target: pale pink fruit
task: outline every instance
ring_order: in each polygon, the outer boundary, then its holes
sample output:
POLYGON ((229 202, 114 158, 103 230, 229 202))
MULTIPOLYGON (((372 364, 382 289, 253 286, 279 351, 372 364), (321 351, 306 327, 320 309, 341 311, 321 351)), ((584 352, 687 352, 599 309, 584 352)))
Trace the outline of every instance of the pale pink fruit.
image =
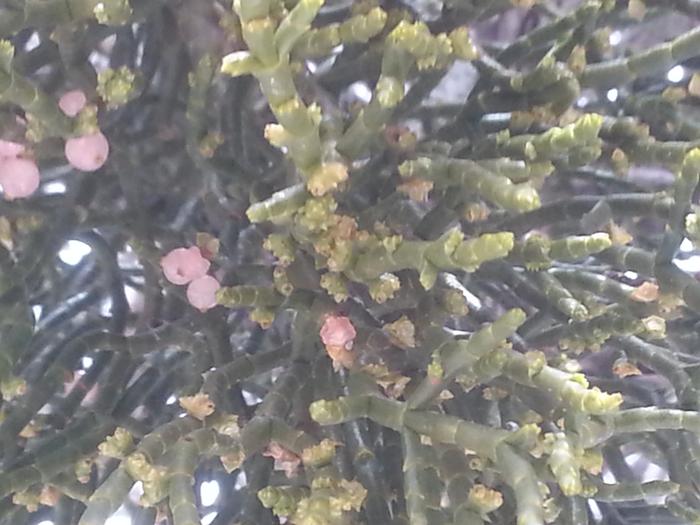
POLYGON ((14 158, 25 152, 25 146, 22 144, 4 140, 0 140, 0 158, 14 158))
POLYGON ((216 293, 221 287, 219 282, 212 276, 206 275, 191 282, 188 286, 186 294, 191 305, 203 312, 217 305, 216 293))
POLYGON ((210 266, 210 262, 203 257, 198 247, 194 246, 189 248, 178 248, 171 251, 161 259, 161 266, 167 280, 176 285, 184 285, 189 283, 198 278, 205 276, 210 266))
POLYGON ((89 172, 96 171, 105 164, 109 154, 109 144, 106 137, 99 131, 96 133, 68 139, 65 144, 65 155, 69 163, 75 168, 82 171, 89 172))
POLYGON ((323 342, 326 347, 339 347, 345 349, 351 349, 356 335, 356 331, 349 318, 344 316, 329 315, 325 320, 320 332, 320 336, 323 342))
POLYGON ((74 117, 85 107, 87 100, 85 93, 81 90, 74 90, 64 93, 59 100, 58 104, 63 113, 70 117, 74 117))
POLYGON ((40 180, 40 175, 39 170, 36 164, 33 160, 21 158, 0 158, 0 185, 2 185, 5 199, 10 200, 27 197, 34 193, 39 186, 40 180))

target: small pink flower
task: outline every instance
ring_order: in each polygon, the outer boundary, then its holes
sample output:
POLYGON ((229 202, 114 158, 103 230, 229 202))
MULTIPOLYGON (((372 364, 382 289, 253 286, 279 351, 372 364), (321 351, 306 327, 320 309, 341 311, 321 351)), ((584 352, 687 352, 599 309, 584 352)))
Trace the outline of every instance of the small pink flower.
POLYGON ((68 139, 65 144, 65 155, 69 163, 76 169, 87 172, 92 172, 97 170, 105 164, 109 154, 109 144, 106 137, 99 131, 96 133, 68 139))
POLYGON ((275 461, 274 468, 277 470, 283 470, 288 478, 292 478, 296 475, 301 464, 301 459, 299 456, 283 447, 276 442, 272 441, 268 445, 267 449, 261 453, 264 457, 272 457, 275 461))
POLYGON ((191 282, 188 286, 186 294, 191 305, 203 312, 217 306, 216 293, 221 287, 219 282, 212 276, 206 275, 191 282))
POLYGON ((14 158, 22 154, 25 150, 25 146, 22 144, 10 141, 0 140, 0 158, 14 158))
POLYGON ((205 276, 210 266, 210 262, 203 257, 198 247, 194 246, 189 248, 178 248, 171 251, 161 259, 161 266, 167 280, 176 285, 184 285, 205 276))
POLYGON ((72 90, 63 94, 59 100, 58 104, 63 113, 70 117, 74 117, 85 107, 87 100, 85 93, 81 90, 72 90))
POLYGON ((39 170, 36 164, 33 160, 21 158, 0 158, 0 185, 2 185, 5 198, 10 200, 27 197, 34 193, 39 186, 40 180, 40 175, 39 170))
POLYGON ((356 335, 356 331, 349 318, 344 316, 329 315, 325 320, 320 332, 320 336, 325 346, 330 347, 339 347, 345 349, 351 349, 356 335))
POLYGON ((436 386, 441 384, 441 378, 429 375, 428 376, 428 381, 431 385, 436 386))

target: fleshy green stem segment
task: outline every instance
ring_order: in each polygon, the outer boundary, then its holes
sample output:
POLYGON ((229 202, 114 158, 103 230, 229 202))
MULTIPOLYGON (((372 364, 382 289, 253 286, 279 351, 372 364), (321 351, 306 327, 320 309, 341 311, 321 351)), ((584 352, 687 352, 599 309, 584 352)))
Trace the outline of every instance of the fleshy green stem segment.
POLYGON ((589 65, 582 72, 580 80, 583 87, 593 87, 603 89, 628 83, 639 77, 648 76, 667 71, 678 63, 698 55, 700 51, 700 28, 695 28, 669 42, 651 48, 628 58, 620 59, 589 65))
POLYGON ((656 278, 660 284, 661 290, 677 294, 685 302, 688 307, 696 312, 700 312, 700 284, 690 275, 682 270, 673 263, 657 265, 654 254, 640 248, 625 246, 613 246, 597 255, 600 259, 609 262, 614 266, 637 272, 643 275, 656 278))
POLYGON ((304 204, 310 196, 303 183, 283 189, 277 192, 265 200, 251 205, 246 212, 248 217, 251 222, 256 223, 268 221, 275 223, 283 222, 290 219, 304 204))
POLYGON ((259 286, 242 285, 240 286, 226 287, 220 288, 217 292, 217 303, 229 308, 240 307, 272 307, 277 306, 282 303, 284 297, 271 288, 259 286))
POLYGON ((432 35, 425 23, 419 22, 412 23, 402 20, 386 38, 380 76, 378 80, 371 100, 368 106, 363 108, 338 142, 338 151, 348 158, 353 159, 358 158, 388 122, 395 108, 405 96, 405 84, 414 65, 420 70, 432 68, 444 68, 457 58, 469 60, 476 58, 476 51, 471 42, 466 28, 458 28, 448 34, 432 35))
POLYGON ((403 471, 404 475, 404 491, 406 498, 407 513, 412 524, 421 525, 443 524, 447 522, 446 516, 440 506, 442 483, 430 457, 432 450, 427 446, 422 444, 418 435, 410 430, 405 430, 402 434, 402 445, 404 457, 403 471))
MULTIPOLYGON (((15 364, 29 345, 34 331, 34 318, 28 301, 23 282, 0 293, 0 386, 13 380, 12 372, 15 364)), ((11 267, 0 264, 0 271, 5 271, 11 267)), ((0 247, 0 259, 7 253, 4 249, 0 247)))
POLYGON ((300 0, 282 20, 277 19, 270 1, 241 0, 234 2, 234 7, 241 21, 242 33, 249 50, 236 52, 224 57, 221 68, 222 72, 234 76, 254 74, 279 124, 268 125, 265 135, 273 145, 285 148, 312 194, 321 195, 334 189, 347 178, 347 169, 330 147, 323 144, 320 136, 321 110, 316 104, 307 106, 300 97, 295 86, 290 58, 291 51, 309 29, 313 20, 323 4, 323 0, 300 0))
POLYGON ((197 525, 200 521, 195 501, 194 488, 194 474, 197 466, 198 450, 194 443, 182 440, 173 450, 173 460, 170 466, 170 478, 168 484, 168 504, 173 516, 174 525, 197 525))
POLYGON ((525 320, 525 313, 519 309, 513 309, 494 322, 475 333, 467 341, 449 341, 436 350, 439 354, 444 372, 441 379, 426 377, 407 399, 408 406, 413 409, 422 407, 432 400, 453 380, 469 366, 473 366, 478 359, 486 355, 505 341, 525 320))
POLYGON ((125 24, 131 16, 131 8, 128 0, 109 0, 105 1, 93 0, 28 0, 20 3, 21 7, 1 8, 0 13, 0 37, 10 35, 27 27, 42 28, 47 28, 61 24, 66 24, 96 17, 100 23, 115 25, 125 24))
POLYGON ((591 113, 584 115, 574 122, 563 127, 553 127, 541 134, 526 134, 511 136, 508 129, 485 142, 484 153, 490 156, 505 156, 540 162, 566 158, 571 165, 583 165, 595 160, 600 156, 602 142, 598 136, 601 130, 604 118, 600 115, 591 113))
POLYGON ((416 160, 404 162, 399 168, 400 174, 405 177, 417 177, 434 181, 437 188, 458 186, 462 187, 508 210, 523 212, 538 208, 540 204, 539 196, 536 190, 527 182, 514 184, 509 177, 491 171, 484 167, 484 164, 464 159, 430 158, 423 157, 416 160))
MULTIPOLYGON (((340 398, 334 401, 321 400, 311 404, 310 411, 311 418, 323 425, 336 424, 361 417, 368 417, 378 423, 401 432, 411 431, 428 436, 435 442, 454 445, 474 451, 496 462, 503 477, 515 494, 518 508, 518 523, 522 525, 542 525, 544 521, 542 511, 542 499, 533 467, 509 444, 509 440, 518 441, 518 434, 465 421, 455 417, 436 413, 407 410, 407 405, 383 399, 373 395, 340 398)), ((411 512, 420 520, 425 511, 421 511, 422 506, 417 501, 411 512)))
POLYGON ((524 355, 512 350, 506 350, 508 359, 503 369, 504 375, 517 383, 527 386, 538 388, 552 396, 553 401, 570 410, 587 414, 600 414, 615 413, 623 401, 620 393, 611 394, 601 391, 598 387, 589 388, 589 383, 582 374, 572 374, 547 365, 544 355, 540 352, 530 352, 524 355))
POLYGON ((583 425, 578 431, 582 446, 588 448, 596 445, 614 436, 627 433, 640 432, 652 432, 663 429, 686 430, 700 435, 700 413, 693 411, 687 411, 672 409, 662 409, 654 407, 630 409, 602 416, 583 425))
POLYGON ((496 464, 504 477, 506 482, 511 488, 515 494, 518 510, 517 525, 544 525, 543 506, 543 499, 538 485, 537 476, 530 462, 525 459, 510 446, 504 443, 498 447, 496 460, 496 464))
POLYGON ((655 264, 671 263, 682 241, 686 215, 690 209, 693 195, 700 179, 700 148, 695 148, 687 153, 676 179, 674 190, 674 203, 670 213, 668 226, 656 255, 655 264))
POLYGON ((435 281, 438 271, 459 269, 470 272, 475 270, 486 261, 505 257, 513 247, 513 236, 509 231, 492 234, 485 234, 475 238, 464 240, 463 235, 458 229, 452 229, 435 241, 399 241, 397 247, 385 243, 359 255, 350 268, 343 270, 351 279, 361 281, 377 279, 383 274, 410 268, 419 270, 421 283, 426 288, 431 288, 435 281))
POLYGON ((0 476, 0 498, 15 492, 20 492, 39 482, 48 482, 55 476, 82 458, 92 453, 107 434, 114 429, 109 423, 101 422, 94 418, 95 425, 91 431, 77 435, 70 435, 75 433, 69 431, 70 441, 64 446, 53 450, 46 451, 37 457, 31 465, 19 466, 5 470, 0 476))
MULTIPOLYGON (((568 262, 573 262, 604 251, 612 245, 609 235, 601 232, 590 235, 564 237, 560 239, 551 240, 543 235, 534 234, 515 244, 511 257, 515 261, 522 264, 529 270, 541 270, 549 267, 553 261, 568 262)), ((546 276, 540 279, 547 280, 546 276)))
POLYGON ((589 317, 589 312, 585 305, 576 299, 567 288, 565 288, 559 280, 548 272, 539 272, 534 278, 541 288, 546 297, 555 308, 574 321, 583 321, 589 317))
POLYGON ((79 525, 100 525, 104 524, 108 517, 116 511, 122 503, 135 482, 133 478, 129 475, 123 467, 119 467, 110 474, 107 478, 89 498, 86 509, 81 518, 79 525))
POLYGON ((69 118, 64 115, 59 108, 57 102, 53 100, 31 82, 20 75, 14 70, 13 65, 14 48, 8 41, 0 40, 0 103, 4 102, 18 105, 34 119, 41 129, 50 135, 65 136, 71 132, 72 128, 69 118))
POLYGON ((387 13, 381 7, 374 7, 366 13, 357 14, 340 23, 334 23, 318 28, 313 28, 303 34, 294 47, 292 53, 294 58, 314 57, 327 55, 331 53, 336 46, 343 45, 366 43, 381 32, 385 25, 387 18, 387 13))
POLYGON ((579 495, 582 491, 582 484, 580 475, 578 462, 575 457, 573 446, 564 432, 559 432, 553 435, 552 449, 548 460, 548 464, 558 483, 564 495, 569 496, 579 495))
POLYGON ((611 502, 621 502, 643 500, 647 498, 655 498, 668 496, 677 493, 681 486, 673 481, 656 480, 654 481, 639 483, 627 483, 605 484, 599 483, 595 484, 596 491, 592 498, 598 501, 611 502))
POLYGON ((498 54, 498 60, 505 65, 513 64, 518 59, 525 56, 529 53, 538 49, 567 35, 568 32, 580 26, 588 24, 599 16, 603 10, 603 2, 599 0, 588 0, 569 14, 558 18, 549 23, 535 29, 518 38, 498 54))

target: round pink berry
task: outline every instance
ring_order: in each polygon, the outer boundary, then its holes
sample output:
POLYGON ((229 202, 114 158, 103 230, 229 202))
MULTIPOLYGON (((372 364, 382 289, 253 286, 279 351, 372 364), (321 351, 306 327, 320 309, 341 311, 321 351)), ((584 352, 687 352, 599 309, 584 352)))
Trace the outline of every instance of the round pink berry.
POLYGON ((65 144, 65 155, 69 163, 75 168, 82 171, 89 172, 96 171, 105 164, 109 154, 109 144, 106 137, 99 131, 96 133, 68 139, 65 144))
POLYGON ((10 141, 2 140, 0 138, 0 158, 14 158, 25 152, 25 146, 22 144, 10 141))
POLYGON ((187 298, 191 305, 203 312, 217 305, 216 293, 220 288, 220 283, 212 276, 206 275, 193 281, 188 285, 186 293, 187 298))
POLYGON ((338 316, 330 315, 325 320, 320 332, 320 336, 325 346, 338 347, 350 349, 356 336, 356 331, 349 318, 344 316, 338 316))
POLYGON ((34 193, 39 186, 40 180, 40 175, 39 170, 36 164, 33 160, 21 158, 0 158, 0 185, 2 186, 5 198, 10 200, 27 197, 34 193))
POLYGON ((161 266, 167 280, 172 283, 178 285, 184 285, 205 276, 210 266, 210 262, 203 257, 198 247, 194 246, 189 248, 178 248, 171 251, 161 259, 161 266))
POLYGON ((85 107, 87 100, 85 93, 81 90, 73 90, 68 92, 67 92, 60 97, 58 104, 63 113, 70 117, 74 117, 85 107))

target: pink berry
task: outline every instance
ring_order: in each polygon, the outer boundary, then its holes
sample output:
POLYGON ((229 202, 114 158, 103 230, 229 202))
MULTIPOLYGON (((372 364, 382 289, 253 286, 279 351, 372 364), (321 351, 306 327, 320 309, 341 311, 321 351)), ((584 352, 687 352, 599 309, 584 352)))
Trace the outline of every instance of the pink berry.
POLYGON ((106 137, 99 131, 96 133, 68 139, 65 144, 65 155, 69 163, 75 168, 82 171, 89 172, 96 171, 105 164, 109 154, 109 144, 106 137))
POLYGON ((189 248, 178 248, 171 251, 161 259, 161 266, 167 280, 172 283, 178 285, 184 285, 205 276, 210 266, 210 262, 203 257, 198 247, 194 246, 189 248))
POLYGON ((217 306, 216 293, 220 288, 220 283, 212 276, 206 275, 191 282, 188 286, 186 294, 191 305, 203 312, 217 306))
POLYGON ((10 200, 27 197, 34 193, 39 186, 40 180, 40 175, 39 170, 36 164, 33 160, 21 158, 0 158, 0 185, 2 185, 5 198, 10 200))
POLYGON ((344 316, 329 315, 325 320, 320 332, 320 336, 325 346, 330 347, 338 347, 346 349, 350 349, 356 336, 356 331, 349 318, 344 316))
POLYGON ((74 117, 85 107, 87 100, 85 93, 81 90, 72 90, 62 95, 58 104, 61 110, 69 117, 74 117))
POLYGON ((0 158, 14 158, 25 152, 25 146, 22 144, 4 140, 0 140, 0 158))

